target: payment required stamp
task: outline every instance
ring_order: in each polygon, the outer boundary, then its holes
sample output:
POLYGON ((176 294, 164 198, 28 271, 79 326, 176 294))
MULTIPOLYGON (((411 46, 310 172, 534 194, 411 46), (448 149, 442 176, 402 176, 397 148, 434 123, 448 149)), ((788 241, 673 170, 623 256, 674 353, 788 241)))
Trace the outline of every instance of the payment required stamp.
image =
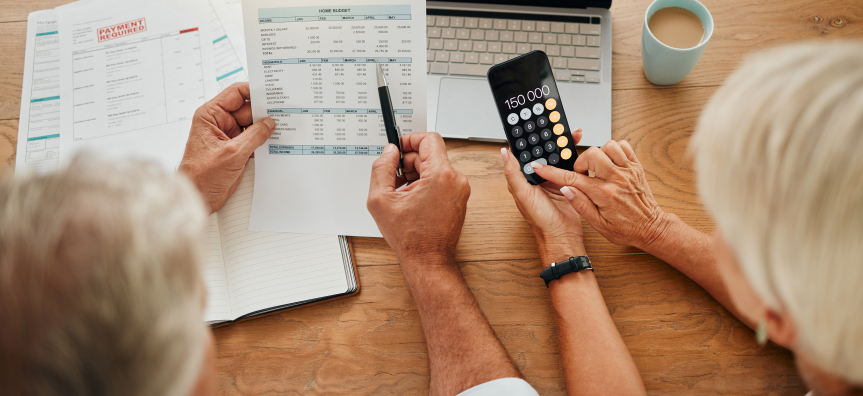
POLYGON ((143 32, 147 30, 146 19, 143 18, 133 20, 98 29, 98 42, 102 42, 127 36, 133 34, 143 32))

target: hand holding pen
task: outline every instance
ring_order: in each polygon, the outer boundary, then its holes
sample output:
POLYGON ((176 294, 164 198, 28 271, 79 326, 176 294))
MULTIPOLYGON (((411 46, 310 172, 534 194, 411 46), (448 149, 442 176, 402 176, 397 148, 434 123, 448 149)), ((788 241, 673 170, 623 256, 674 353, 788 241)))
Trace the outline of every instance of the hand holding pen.
POLYGON ((396 124, 395 115, 387 82, 383 73, 379 62, 376 62, 378 89, 385 129, 387 134, 388 142, 394 144, 398 148, 400 157, 398 167, 396 173, 396 177, 403 177, 404 161, 403 152, 400 139, 401 135, 400 129, 396 124))
POLYGON ((399 183, 395 174, 400 158, 395 145, 387 145, 383 153, 374 163, 372 167, 367 207, 384 237, 393 249, 405 271, 418 270, 427 270, 432 262, 429 257, 452 258, 461 231, 470 192, 470 186, 467 177, 452 166, 448 156, 445 142, 439 134, 432 132, 413 132, 404 136, 402 140, 404 152, 405 175, 415 180, 401 189, 394 188, 399 183))

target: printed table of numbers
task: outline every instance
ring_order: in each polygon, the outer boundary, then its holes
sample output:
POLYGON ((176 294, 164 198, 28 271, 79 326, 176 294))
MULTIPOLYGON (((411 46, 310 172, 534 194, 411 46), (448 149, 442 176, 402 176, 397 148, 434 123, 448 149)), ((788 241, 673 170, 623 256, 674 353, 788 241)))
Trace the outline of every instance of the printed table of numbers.
POLYGON ((418 99, 412 94, 412 73, 424 73, 424 59, 414 63, 414 48, 410 5, 355 5, 340 7, 295 7, 258 9, 258 16, 266 99, 266 114, 275 120, 277 127, 268 144, 270 154, 305 155, 380 155, 387 141, 377 92, 376 63, 380 63, 388 81, 398 124, 404 133, 413 132, 418 125, 414 122, 414 101, 418 99))

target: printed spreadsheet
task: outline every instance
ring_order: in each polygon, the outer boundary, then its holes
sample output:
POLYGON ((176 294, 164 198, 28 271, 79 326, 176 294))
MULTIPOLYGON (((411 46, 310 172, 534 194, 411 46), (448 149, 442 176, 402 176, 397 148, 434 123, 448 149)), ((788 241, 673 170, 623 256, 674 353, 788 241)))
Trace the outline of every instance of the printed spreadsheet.
POLYGON ((259 9, 257 22, 260 40, 259 56, 264 75, 265 112, 276 121, 277 127, 267 146, 269 154, 302 155, 380 155, 387 141, 377 92, 375 63, 380 63, 388 79, 397 121, 404 134, 414 131, 416 125, 425 125, 425 121, 419 122, 415 117, 416 96, 411 81, 415 73, 424 78, 423 60, 417 57, 410 5, 359 5, 336 7, 287 7, 259 9))

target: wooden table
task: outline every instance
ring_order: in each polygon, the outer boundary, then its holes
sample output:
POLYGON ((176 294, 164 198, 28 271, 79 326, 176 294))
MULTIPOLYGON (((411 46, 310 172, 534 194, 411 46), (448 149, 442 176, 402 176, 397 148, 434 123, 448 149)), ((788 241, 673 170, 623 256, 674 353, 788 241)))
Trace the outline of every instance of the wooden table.
MULTIPOLYGON (((426 347, 415 305, 405 284, 396 258, 383 239, 353 238, 362 289, 359 296, 254 320, 214 330, 218 349, 219 389, 222 394, 419 394, 427 392, 429 376, 426 347)), ((653 86, 643 77, 640 45, 643 14, 651 0, 615 1, 613 5, 613 139, 630 141, 644 165, 658 203, 701 231, 710 232, 714 226, 698 199, 690 160, 685 155, 688 139, 707 100, 747 53, 802 40, 863 39, 863 1, 770 0, 756 4, 745 0, 703 0, 715 19, 716 30, 700 63, 687 79, 672 87, 653 86)), ((651 394, 783 394, 801 396, 806 392, 788 351, 774 345, 758 348, 753 333, 694 283, 663 262, 636 249, 611 244, 585 223, 586 242, 605 300, 651 394)), ((458 264, 493 328, 528 381, 544 396, 565 393, 554 320, 547 290, 537 275, 542 266, 531 234, 506 189, 497 144, 448 141, 449 156, 455 166, 469 177, 472 193, 457 256, 458 264)), ((0 170, 14 168, 27 13, 64 4, 64 0, 3 0, 0 11, 0 170)))

